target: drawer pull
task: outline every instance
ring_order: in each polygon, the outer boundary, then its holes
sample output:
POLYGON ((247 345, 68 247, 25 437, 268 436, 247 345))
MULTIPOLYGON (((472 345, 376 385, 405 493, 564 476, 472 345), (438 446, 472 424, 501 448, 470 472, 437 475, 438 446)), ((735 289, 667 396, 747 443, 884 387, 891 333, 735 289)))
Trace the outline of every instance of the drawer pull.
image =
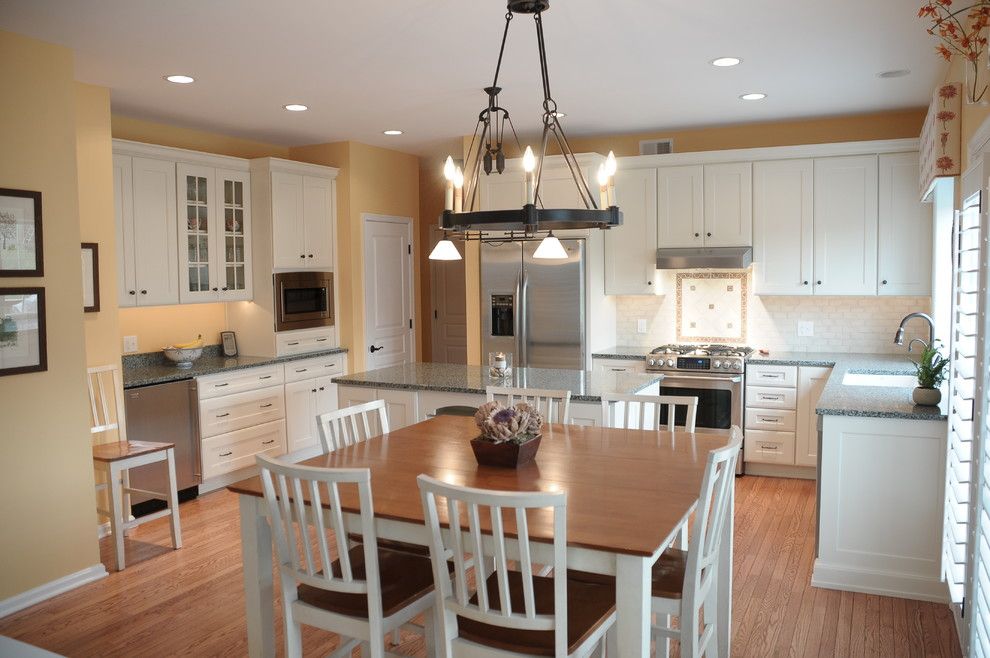
POLYGON ((784 373, 760 373, 760 376, 764 378, 775 379, 781 379, 784 377, 784 373))
POLYGON ((298 373, 303 373, 308 371, 308 368, 304 368, 302 369, 296 369, 295 372, 298 373))
POLYGON ((267 441, 262 442, 262 445, 269 445, 274 443, 276 439, 272 439, 267 441))
POLYGON ((216 418, 223 418, 228 416, 231 414, 228 412, 225 413, 216 415, 216 418))
POLYGON ((760 448, 764 450, 775 450, 773 451, 779 450, 779 446, 776 444, 767 444, 761 443, 760 448))
POLYGON ((230 456, 234 453, 231 451, 227 451, 229 452, 219 453, 219 456, 222 457, 230 456))
POLYGON ((225 382, 223 383, 216 384, 213 386, 218 387, 225 387, 229 385, 229 382, 225 382))
POLYGON ((259 406, 262 408, 268 408, 273 406, 273 403, 266 403, 268 404, 263 404, 259 406))
POLYGON ((329 364, 325 364, 324 368, 332 368, 336 367, 336 365, 335 363, 331 363, 329 364))
POLYGON ((295 341, 293 342, 288 342, 287 345, 290 346, 295 346, 299 345, 299 341, 295 341))
POLYGON ((272 375, 266 375, 265 376, 261 376, 258 378, 262 380, 271 379, 272 377, 272 375))
POLYGON ((624 372, 627 370, 624 368, 610 368, 611 371, 616 372, 624 372))
POLYGON ((317 337, 316 342, 325 342, 329 339, 327 338, 318 338, 317 337))
POLYGON ((777 418, 773 418, 763 417, 758 416, 757 418, 759 422, 772 423, 777 423, 781 420, 777 418))
POLYGON ((760 398, 764 400, 782 400, 784 396, 777 394, 778 395, 764 394, 760 394, 760 398))

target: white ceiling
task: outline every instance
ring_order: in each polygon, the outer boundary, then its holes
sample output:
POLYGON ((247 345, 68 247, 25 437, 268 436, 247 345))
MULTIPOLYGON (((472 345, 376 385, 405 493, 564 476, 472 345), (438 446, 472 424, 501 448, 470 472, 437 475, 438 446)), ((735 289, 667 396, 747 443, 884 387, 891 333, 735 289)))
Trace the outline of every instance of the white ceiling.
MULTIPOLYGON (((0 28, 68 46, 75 51, 78 80, 111 88, 114 112, 292 146, 349 139, 424 154, 452 136, 471 133, 494 69, 506 6, 499 0, 0 0, 0 28), (174 85, 161 79, 171 72, 196 76, 195 85, 174 85), (295 102, 310 105, 307 113, 287 113, 281 105, 295 102), (400 138, 381 135, 387 127, 406 131, 400 138)), ((910 0, 687 0, 556 0, 544 16, 552 89, 570 135, 620 133, 877 111, 927 105, 931 90, 945 69, 910 0), (741 66, 718 70, 707 61, 726 54, 743 58, 741 66), (905 78, 878 79, 877 72, 905 68, 913 72, 905 78), (752 90, 769 94, 763 102, 743 102, 736 97, 752 90)), ((538 131, 541 97, 532 17, 519 15, 513 21, 502 75, 503 101, 522 133, 538 131)))

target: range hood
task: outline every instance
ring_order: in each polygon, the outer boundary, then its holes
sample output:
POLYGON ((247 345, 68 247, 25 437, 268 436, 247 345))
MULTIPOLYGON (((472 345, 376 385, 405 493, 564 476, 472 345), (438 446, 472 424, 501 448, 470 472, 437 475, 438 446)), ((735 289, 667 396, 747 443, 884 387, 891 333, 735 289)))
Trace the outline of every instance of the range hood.
POLYGON ((718 247, 714 248, 657 248, 657 269, 746 269, 752 262, 752 247, 718 247))

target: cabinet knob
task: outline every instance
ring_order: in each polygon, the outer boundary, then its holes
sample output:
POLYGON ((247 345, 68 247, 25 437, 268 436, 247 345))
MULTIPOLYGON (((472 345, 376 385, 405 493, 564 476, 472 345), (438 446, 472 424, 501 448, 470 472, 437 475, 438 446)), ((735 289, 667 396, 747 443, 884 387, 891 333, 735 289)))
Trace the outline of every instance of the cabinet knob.
POLYGON ((320 391, 324 391, 325 389, 325 387, 321 386, 319 388, 320 391))
POLYGON ((694 235, 694 237, 700 237, 700 233, 696 232, 694 235))
POLYGON ((882 280, 881 283, 883 285, 887 285, 888 281, 886 280, 882 280))
POLYGON ((313 254, 308 254, 307 257, 309 258, 313 258, 313 254))
POLYGON ((315 389, 311 389, 312 394, 313 393, 317 392, 317 389, 313 388, 315 389))
POLYGON ((212 291, 217 292, 219 289, 217 287, 213 287, 212 290, 212 291))
POLYGON ((134 290, 130 290, 129 293, 131 295, 136 295, 136 291, 134 290))
POLYGON ((228 291, 229 289, 230 288, 226 287, 226 286, 221 288, 222 291, 228 291))
POLYGON ((805 280, 804 282, 803 280, 803 285, 809 285, 809 281, 805 280))
POLYGON ((822 281, 821 280, 817 280, 816 283, 816 285, 822 285, 822 281))
POLYGON ((649 281, 648 280, 647 285, 652 285, 653 282, 651 281, 649 281))
POLYGON ((140 291, 142 295, 146 295, 147 294, 147 290, 142 290, 140 291))
POLYGON ((712 235, 712 233, 711 232, 707 232, 706 235, 707 237, 711 237, 712 235))
POLYGON ((305 258, 305 255, 304 254, 300 254, 300 258, 305 258))

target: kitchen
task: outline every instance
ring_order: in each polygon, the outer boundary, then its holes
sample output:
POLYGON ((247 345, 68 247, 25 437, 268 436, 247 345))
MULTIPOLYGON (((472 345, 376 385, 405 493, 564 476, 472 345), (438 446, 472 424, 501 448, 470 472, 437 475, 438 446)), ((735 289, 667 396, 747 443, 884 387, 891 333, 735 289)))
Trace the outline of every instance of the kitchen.
MULTIPOLYGON (((382 399, 392 434, 441 419, 447 407, 479 408, 492 385, 568 392, 573 439, 604 425, 603 398, 634 395, 696 396, 699 434, 739 427, 744 435, 736 485, 732 651, 743 656, 820 647, 824 655, 857 655, 865 643, 929 643, 945 655, 974 650, 980 640, 960 604, 973 579, 961 549, 979 525, 958 518, 972 507, 978 419, 963 408, 980 396, 971 374, 983 366, 977 267, 952 266, 978 256, 979 208, 972 195, 984 188, 985 105, 966 101, 972 83, 958 58, 941 68, 923 18, 887 2, 881 16, 898 20, 902 62, 869 58, 869 92, 844 90, 836 72, 834 110, 772 109, 784 86, 755 101, 736 98, 774 75, 745 79, 761 60, 744 52, 735 66, 716 66, 707 46, 694 76, 730 99, 719 102, 736 114, 589 125, 562 76, 553 124, 568 131, 566 145, 541 151, 538 125, 517 87, 524 56, 510 46, 501 79, 515 94, 487 107, 514 107, 521 143, 505 132, 489 176, 466 135, 484 95, 467 91, 447 118, 375 115, 375 124, 327 129, 329 100, 309 100, 308 86, 251 90, 238 104, 274 106, 277 114, 223 117, 206 62, 159 60, 130 71, 101 70, 94 48, 70 20, 114 32, 109 43, 132 44, 138 36, 60 2, 61 17, 46 19, 23 3, 12 3, 0 35, 12 87, 25 99, 3 119, 4 136, 50 134, 33 156, 18 146, 15 165, 0 169, 4 189, 42 190, 45 270, 11 284, 44 287, 41 321, 47 312, 47 369, 1 378, 12 435, 40 437, 10 454, 7 499, 22 501, 44 472, 59 476, 51 492, 7 516, 8 527, 23 527, 5 551, 6 570, 0 633, 62 653, 133 653, 124 637, 110 641, 100 621, 85 640, 65 629, 44 640, 43 613, 102 600, 116 607, 109 587, 141 587, 132 574, 176 573, 183 560, 223 560, 225 614, 219 622, 235 654, 253 650, 241 574, 241 536, 231 520, 218 547, 203 537, 204 525, 238 516, 238 495, 226 488, 257 474, 258 454, 296 463, 324 454, 318 415, 382 399), (172 551, 167 518, 116 534, 93 510, 85 368, 116 363, 129 441, 173 441, 183 548, 172 551), (939 406, 912 402, 918 343, 936 339, 952 362, 939 406), (98 244, 95 312, 78 312, 78 243, 98 244), (598 214, 572 224, 546 217, 539 235, 527 234, 518 212, 585 207, 587 195, 598 214), (43 411, 52 394, 68 402, 60 419, 43 411), (953 153, 954 170, 934 165, 931 148, 953 153), (75 547, 30 560, 37 543, 75 547), (934 320, 910 319, 895 345, 899 322, 918 311, 934 320), (162 77, 185 71, 197 80, 175 84, 162 77), (442 172, 448 154, 465 182, 442 172), (538 153, 536 169, 523 156, 527 143, 538 153), (430 259, 439 242, 451 259, 430 259), (37 118, 29 107, 62 108, 37 118), (179 350, 177 367, 160 349, 179 350), (780 541, 780 561, 764 557, 780 541), (543 245, 564 252, 541 259, 543 245)), ((591 9, 555 7, 545 17, 550 46, 570 48, 556 16, 579 16, 591 9)), ((481 88, 494 61, 488 50, 477 56, 462 88, 481 88)), ((163 491, 160 463, 135 471, 130 487, 163 491)), ((306 630, 305 649, 331 650, 336 636, 306 630)), ((187 646, 175 634, 156 639, 156 654, 187 646)), ((134 496, 134 516, 170 508, 134 496)), ((558 77, 574 65, 562 54, 549 62, 558 77)), ((176 599, 169 604, 177 619, 195 619, 176 599)), ((478 31, 479 16, 464 16, 465 33, 478 31)))

